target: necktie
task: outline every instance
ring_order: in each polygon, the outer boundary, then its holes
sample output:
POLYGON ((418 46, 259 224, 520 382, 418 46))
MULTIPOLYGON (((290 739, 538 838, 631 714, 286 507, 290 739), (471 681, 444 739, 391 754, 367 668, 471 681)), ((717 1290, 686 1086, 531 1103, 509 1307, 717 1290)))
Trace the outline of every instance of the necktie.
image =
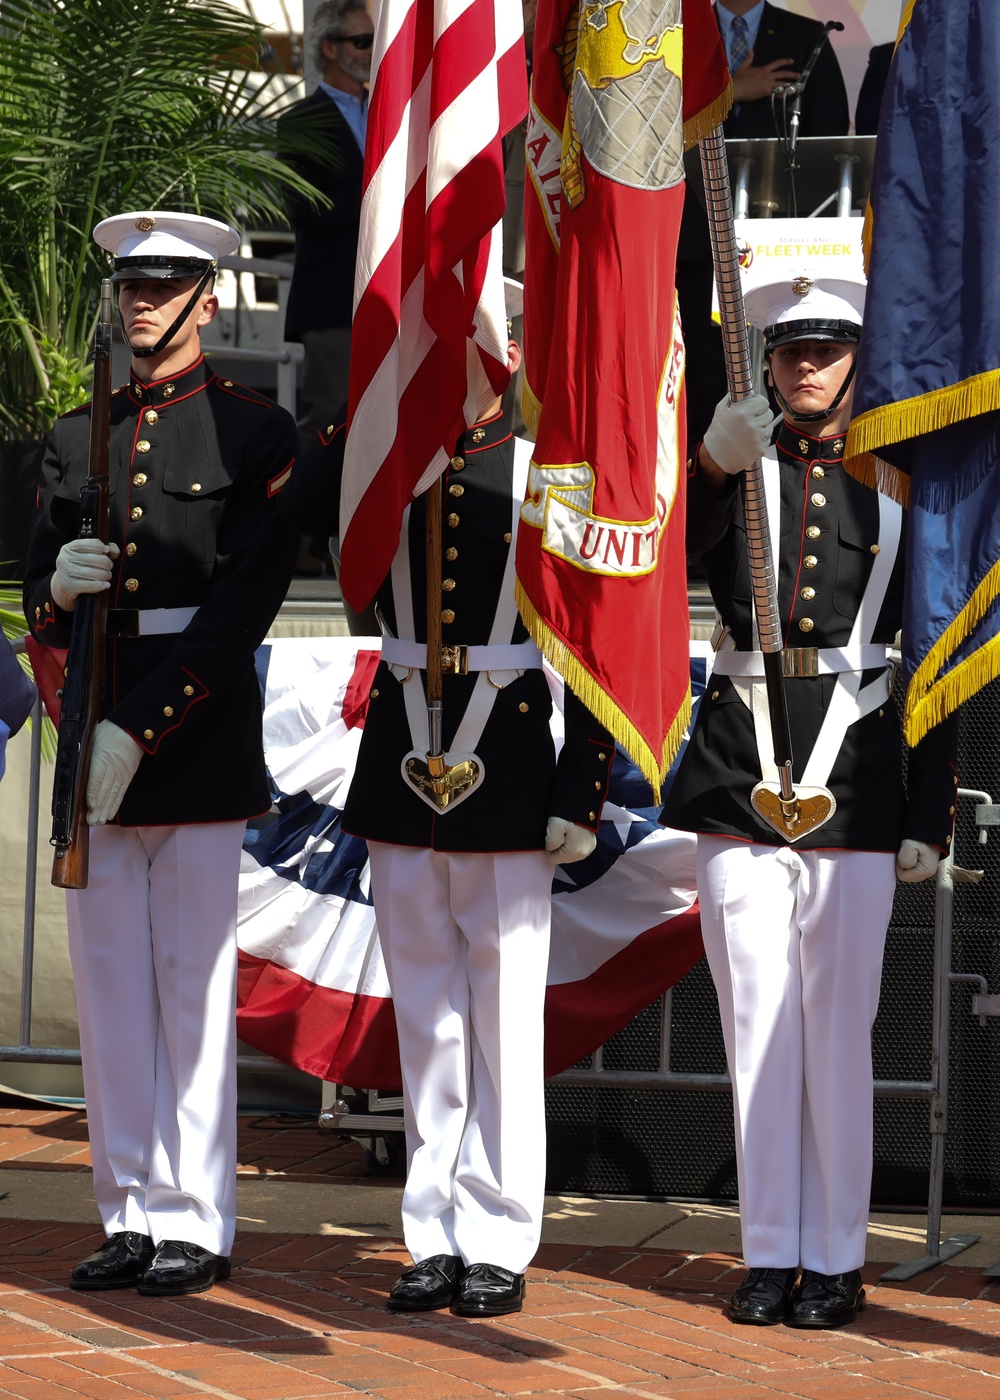
POLYGON ((748 31, 745 19, 741 16, 734 16, 731 25, 730 50, 730 70, 733 74, 740 68, 747 58, 750 51, 748 31))

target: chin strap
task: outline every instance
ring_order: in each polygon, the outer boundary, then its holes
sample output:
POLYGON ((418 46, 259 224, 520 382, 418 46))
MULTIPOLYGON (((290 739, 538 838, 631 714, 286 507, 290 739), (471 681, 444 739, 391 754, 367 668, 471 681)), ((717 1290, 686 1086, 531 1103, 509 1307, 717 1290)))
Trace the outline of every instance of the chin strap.
POLYGON ((186 305, 171 325, 153 346, 145 348, 137 348, 132 346, 128 338, 119 306, 119 318, 124 340, 133 357, 144 358, 159 354, 169 343, 193 309, 199 297, 217 270, 214 263, 207 268, 194 289, 186 305))
POLYGON ((838 392, 826 410, 810 413, 796 413, 787 403, 774 384, 773 373, 771 377, 771 388, 775 398, 784 413, 798 423, 814 423, 828 420, 839 407, 854 378, 857 360, 856 350, 850 368, 838 392))

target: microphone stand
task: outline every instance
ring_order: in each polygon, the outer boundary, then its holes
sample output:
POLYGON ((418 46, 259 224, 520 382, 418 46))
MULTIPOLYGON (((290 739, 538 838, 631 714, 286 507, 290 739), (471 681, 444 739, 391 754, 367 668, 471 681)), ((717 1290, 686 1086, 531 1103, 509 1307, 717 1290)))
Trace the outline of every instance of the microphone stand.
POLYGON ((799 134, 801 114, 802 95, 821 52, 828 41, 830 32, 834 30, 843 30, 843 24, 837 21, 828 21, 823 25, 823 30, 814 47, 798 80, 777 90, 772 95, 772 103, 775 96, 780 94, 785 105, 791 96, 790 107, 784 106, 784 131, 778 135, 782 141, 790 196, 790 207, 793 215, 797 216, 797 199, 795 193, 794 172, 797 167, 795 155, 799 134))

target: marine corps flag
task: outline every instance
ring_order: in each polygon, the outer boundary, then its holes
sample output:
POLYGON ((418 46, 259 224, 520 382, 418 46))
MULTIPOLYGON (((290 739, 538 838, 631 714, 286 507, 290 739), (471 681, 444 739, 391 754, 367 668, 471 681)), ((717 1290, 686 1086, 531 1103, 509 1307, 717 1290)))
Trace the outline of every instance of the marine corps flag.
POLYGON ((997 192, 1000 188, 1000 52, 995 7, 978 0, 909 0, 883 102, 870 198, 869 285, 852 421, 845 454, 848 470, 909 504, 910 514, 903 647, 906 739, 912 745, 1000 672, 1000 285, 997 273, 997 192))
POLYGON ((533 637, 567 682, 635 760, 656 790, 681 740, 690 712, 687 653, 688 627, 684 533, 684 355, 674 282, 677 240, 684 198, 683 145, 720 123, 729 105, 729 77, 718 29, 707 0, 538 0, 526 151, 525 420, 536 439, 517 544, 518 604, 533 637))

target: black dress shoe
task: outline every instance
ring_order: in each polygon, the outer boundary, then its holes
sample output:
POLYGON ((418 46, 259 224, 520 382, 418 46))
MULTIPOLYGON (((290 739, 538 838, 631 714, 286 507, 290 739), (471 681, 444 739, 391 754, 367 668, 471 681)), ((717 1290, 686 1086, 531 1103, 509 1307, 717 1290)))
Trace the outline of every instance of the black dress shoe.
POLYGON ((217 1282, 225 1281, 230 1275, 230 1259, 213 1253, 190 1242, 166 1240, 159 1244, 138 1286, 139 1294, 155 1296, 171 1296, 191 1294, 205 1291, 217 1282))
POLYGON ((521 1310, 526 1290, 524 1275, 485 1263, 476 1263, 467 1267, 463 1273, 451 1311, 456 1315, 469 1317, 486 1316, 497 1316, 521 1310))
POLYGON ((134 1286, 142 1276, 149 1264, 154 1252, 153 1240, 147 1235, 131 1231, 121 1231, 112 1235, 93 1253, 79 1263, 72 1271, 71 1288, 82 1290, 106 1290, 134 1286))
POLYGON ((862 1285, 861 1271, 857 1269, 846 1273, 828 1275, 804 1269, 800 1281, 793 1295, 789 1325, 802 1328, 836 1328, 853 1321, 859 1311, 865 1307, 865 1291, 862 1285))
POLYGON ((455 1298, 463 1266, 460 1258, 443 1254, 431 1257, 404 1271, 393 1285, 387 1303, 388 1309, 396 1311, 431 1311, 449 1306, 455 1298))
POLYGON ((751 1268, 743 1281, 734 1292, 728 1308, 728 1316, 736 1323, 755 1325, 773 1325, 786 1321, 790 1314, 792 1291, 797 1273, 797 1268, 751 1268))

